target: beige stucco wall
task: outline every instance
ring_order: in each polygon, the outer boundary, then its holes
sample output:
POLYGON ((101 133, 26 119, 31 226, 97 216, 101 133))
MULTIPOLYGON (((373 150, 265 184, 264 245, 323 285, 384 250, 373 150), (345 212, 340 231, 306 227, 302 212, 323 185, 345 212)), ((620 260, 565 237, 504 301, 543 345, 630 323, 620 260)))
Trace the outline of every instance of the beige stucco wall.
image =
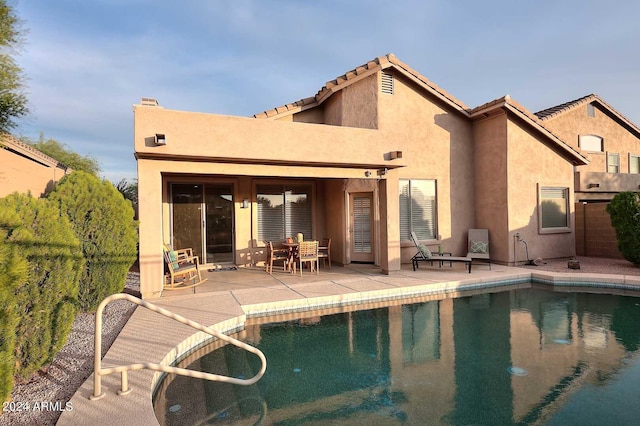
POLYGON ((549 118, 544 121, 544 125, 590 160, 590 164, 578 167, 577 170, 583 172, 607 172, 606 152, 616 153, 620 154, 620 173, 629 173, 629 154, 640 155, 640 139, 614 119, 602 108, 595 104, 595 117, 587 117, 587 104, 585 103, 565 112, 549 118), (595 135, 603 138, 604 152, 600 153, 581 150, 578 146, 578 135, 595 135))
POLYGON ((527 126, 504 112, 479 121, 474 124, 475 154, 476 227, 489 229, 491 259, 499 263, 510 264, 527 261, 525 246, 513 238, 517 231, 527 243, 530 260, 536 257, 549 258, 567 257, 575 255, 575 236, 573 230, 573 166, 549 147, 541 136, 532 133, 527 126), (540 233, 538 226, 538 185, 568 187, 570 195, 571 231, 551 234, 540 233))
MULTIPOLYGON (((537 257, 548 258, 570 257, 575 255, 574 207, 573 198, 573 165, 557 154, 548 146, 541 141, 538 136, 531 133, 524 127, 513 121, 509 121, 508 130, 508 205, 509 225, 507 229, 503 229, 499 236, 504 242, 502 247, 516 246, 516 261, 526 261, 526 251, 522 243, 516 243, 512 235, 517 231, 527 243, 530 260, 537 257), (538 189, 539 185, 565 187, 569 188, 570 232, 544 233, 539 230, 539 210, 538 189)), ((500 258, 512 261, 512 257, 500 251, 500 258)))
POLYGON ((24 193, 30 192, 35 197, 40 197, 53 188, 54 183, 61 179, 66 174, 66 170, 49 161, 42 160, 36 157, 32 158, 17 153, 2 147, 2 141, 0 141, 0 163, 2 166, 0 169, 0 198, 15 192, 24 193))
POLYGON ((476 228, 485 228, 489 230, 490 252, 491 259, 508 263, 508 255, 509 247, 505 246, 506 242, 504 236, 509 228, 509 213, 506 209, 509 205, 508 180, 507 115, 503 112, 495 116, 474 123, 475 181, 475 212, 476 228))
MULTIPOLYGON (((438 220, 438 228, 439 240, 423 241, 429 245, 436 246, 441 242, 446 250, 458 255, 466 255, 466 230, 474 225, 473 209, 475 198, 473 188, 474 178, 472 132, 469 120, 433 99, 425 97, 417 92, 410 82, 397 75, 394 82, 394 95, 380 94, 379 128, 393 144, 395 150, 402 151, 408 165, 397 170, 397 179, 433 179, 437 180, 438 220)), ((407 263, 415 253, 415 247, 410 241, 399 243, 402 247, 401 260, 407 263)), ((398 210, 398 201, 396 196, 392 209, 398 210)), ((392 245, 399 241, 390 241, 392 245)))

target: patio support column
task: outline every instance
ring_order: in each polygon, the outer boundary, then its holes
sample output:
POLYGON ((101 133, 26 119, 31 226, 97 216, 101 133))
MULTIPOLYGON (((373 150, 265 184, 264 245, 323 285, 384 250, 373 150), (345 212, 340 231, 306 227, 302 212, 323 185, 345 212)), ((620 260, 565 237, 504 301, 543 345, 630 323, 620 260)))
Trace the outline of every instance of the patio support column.
POLYGON ((379 187, 380 219, 379 227, 380 231, 380 264, 383 273, 388 274, 400 271, 401 256, 400 247, 399 222, 399 188, 398 175, 396 171, 391 170, 386 174, 384 179, 380 179, 378 183, 379 187))
POLYGON ((163 240, 163 201, 162 197, 163 191, 161 174, 157 166, 154 166, 152 161, 138 159, 139 225, 139 253, 140 275, 140 289, 143 300, 160 296, 163 286, 164 265, 162 248, 163 240))

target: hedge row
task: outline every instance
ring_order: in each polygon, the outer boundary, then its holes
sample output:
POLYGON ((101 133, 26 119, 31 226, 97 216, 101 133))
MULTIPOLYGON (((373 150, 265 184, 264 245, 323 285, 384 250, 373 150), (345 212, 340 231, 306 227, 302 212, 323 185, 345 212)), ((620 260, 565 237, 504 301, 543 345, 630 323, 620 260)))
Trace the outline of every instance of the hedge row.
POLYGON ((29 195, 13 194, 0 200, 0 401, 6 401, 10 394, 14 377, 25 378, 52 360, 64 344, 69 334, 78 308, 88 311, 94 310, 104 297, 123 290, 128 270, 136 259, 137 227, 131 205, 111 184, 84 172, 74 172, 59 182, 55 190, 45 199, 35 199, 29 195))

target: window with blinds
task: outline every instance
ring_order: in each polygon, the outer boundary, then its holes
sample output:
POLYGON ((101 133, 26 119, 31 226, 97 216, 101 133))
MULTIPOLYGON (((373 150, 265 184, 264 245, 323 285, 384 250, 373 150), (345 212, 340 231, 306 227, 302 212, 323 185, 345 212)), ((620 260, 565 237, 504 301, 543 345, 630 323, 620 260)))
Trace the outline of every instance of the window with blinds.
POLYGON ((258 239, 262 241, 282 241, 289 237, 293 238, 300 232, 307 238, 312 238, 312 209, 311 202, 312 190, 311 185, 257 185, 257 191, 258 239))
POLYGON ((619 173, 620 169, 619 154, 617 153, 608 153, 607 156, 607 172, 610 173, 619 173))
POLYGON ((410 241, 410 233, 413 231, 420 240, 437 239, 437 211, 436 180, 400 180, 399 196, 400 222, 400 237, 401 241, 410 241))
POLYGON ((633 174, 637 174, 640 173, 640 156, 631 154, 629 154, 629 173, 633 174))
POLYGON ((569 227, 569 220, 568 216, 569 210, 568 206, 569 200, 568 188, 556 187, 541 187, 540 192, 540 197, 541 201, 540 205, 541 211, 541 229, 564 228, 569 227))

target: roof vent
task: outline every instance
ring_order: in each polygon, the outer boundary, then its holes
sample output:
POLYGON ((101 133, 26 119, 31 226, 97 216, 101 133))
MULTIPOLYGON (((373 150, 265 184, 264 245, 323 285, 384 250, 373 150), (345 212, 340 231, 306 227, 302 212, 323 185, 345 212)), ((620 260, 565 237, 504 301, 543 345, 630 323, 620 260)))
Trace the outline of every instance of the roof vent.
POLYGON ((389 94, 394 94, 394 79, 393 75, 386 73, 383 72, 381 76, 381 85, 382 93, 389 94))
POLYGON ((157 100, 153 98, 150 98, 144 97, 142 98, 141 99, 141 105, 146 106, 157 106, 159 105, 157 100))

